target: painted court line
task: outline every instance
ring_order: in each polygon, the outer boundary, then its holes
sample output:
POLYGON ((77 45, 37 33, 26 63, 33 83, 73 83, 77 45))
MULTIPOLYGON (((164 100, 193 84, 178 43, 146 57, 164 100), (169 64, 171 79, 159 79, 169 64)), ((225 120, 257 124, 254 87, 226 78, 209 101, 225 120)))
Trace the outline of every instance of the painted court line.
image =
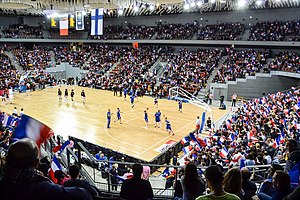
POLYGON ((104 130, 105 130, 106 134, 115 140, 121 143, 126 144, 130 146, 132 146, 136 148, 142 149, 146 149, 145 148, 138 146, 132 144, 127 142, 121 141, 118 139, 114 137, 110 134, 109 133, 107 130, 106 125, 107 125, 107 121, 106 121, 103 126, 104 130))

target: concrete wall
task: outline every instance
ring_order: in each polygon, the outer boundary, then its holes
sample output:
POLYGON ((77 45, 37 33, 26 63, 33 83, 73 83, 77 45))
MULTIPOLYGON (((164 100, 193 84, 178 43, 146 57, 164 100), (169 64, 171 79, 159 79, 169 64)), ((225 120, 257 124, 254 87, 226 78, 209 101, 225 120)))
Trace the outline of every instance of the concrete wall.
POLYGON ((73 67, 68 63, 61 63, 60 65, 56 65, 56 67, 47 68, 46 71, 51 74, 55 76, 55 78, 60 79, 65 79, 69 77, 79 77, 79 78, 83 77, 86 72, 87 74, 87 71, 85 70, 81 70, 78 68, 73 67))
POLYGON ((218 87, 214 86, 213 90, 214 100, 219 100, 220 95, 224 95, 226 100, 231 101, 231 97, 235 92, 239 96, 243 97, 247 99, 250 99, 263 96, 263 92, 265 95, 270 94, 289 89, 292 87, 299 86, 300 84, 300 79, 298 78, 279 75, 273 75, 270 77, 266 76, 259 76, 250 78, 241 80, 236 83, 228 83, 228 87, 224 84, 220 84, 218 87))
POLYGON ((157 22, 180 23, 194 22, 194 20, 198 21, 201 25, 211 24, 215 24, 219 22, 240 22, 246 25, 254 24, 258 21, 272 20, 294 20, 299 19, 300 8, 291 8, 289 9, 284 9, 262 10, 244 10, 228 12, 199 13, 189 13, 172 15, 152 16, 143 16, 129 17, 107 18, 104 19, 104 25, 106 26, 110 24, 112 25, 116 25, 129 23, 137 25, 142 25, 155 26, 157 22))
MULTIPOLYGON (((283 9, 261 10, 243 10, 227 12, 198 13, 187 13, 171 15, 166 15, 158 16, 160 15, 150 16, 122 17, 112 18, 104 18, 104 26, 110 25, 117 25, 129 23, 137 25, 142 25, 155 26, 157 22, 180 23, 194 22, 195 19, 198 23, 203 25, 210 24, 215 24, 219 22, 240 22, 246 25, 254 24, 258 21, 272 20, 292 20, 299 19, 300 8, 290 8, 288 9, 283 9)), ((15 24, 19 22, 19 18, 23 18, 24 24, 35 26, 41 24, 48 28, 50 24, 50 20, 45 17, 21 16, 0 16, 0 26, 6 27, 10 24, 15 24)), ((89 26, 89 19, 86 19, 86 26, 89 26)))
POLYGON ((248 78, 247 82, 240 82, 237 84, 229 85, 228 90, 227 97, 230 101, 230 97, 235 93, 237 93, 239 97, 240 96, 244 97, 248 99, 250 98, 254 98, 263 96, 263 92, 265 95, 270 94, 289 89, 294 86, 300 85, 299 84, 299 79, 295 78, 280 76, 273 76, 269 78, 267 77, 256 77, 258 78, 252 80, 248 78))

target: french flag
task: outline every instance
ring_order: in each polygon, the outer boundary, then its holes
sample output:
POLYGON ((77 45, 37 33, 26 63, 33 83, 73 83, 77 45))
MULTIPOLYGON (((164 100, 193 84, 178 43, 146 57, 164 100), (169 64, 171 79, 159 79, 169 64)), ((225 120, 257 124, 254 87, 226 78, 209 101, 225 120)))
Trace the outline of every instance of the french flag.
POLYGON ((228 152, 226 148, 223 148, 220 153, 220 155, 223 159, 227 158, 228 154, 228 152))
POLYGON ((104 12, 103 8, 98 8, 100 9, 95 9, 91 10, 91 35, 103 35, 103 10, 104 12))
POLYGON ((47 140, 53 135, 53 132, 49 127, 42 123, 31 117, 26 115, 22 115, 21 121, 14 131, 12 137, 17 139, 28 138, 36 142, 38 146, 39 146, 47 140))
POLYGON ((182 149, 185 155, 189 153, 191 149, 191 148, 192 147, 189 146, 185 147, 182 149))
POLYGON ((224 136, 221 136, 219 142, 221 144, 223 144, 225 141, 226 140, 224 136))
POLYGON ((181 141, 182 145, 183 145, 189 142, 187 138, 185 136, 181 141))
POLYGON ((70 141, 68 140, 64 142, 63 145, 59 145, 55 147, 54 147, 52 151, 55 153, 58 152, 59 155, 63 152, 66 147, 70 144, 70 141))
POLYGON ((300 108, 300 101, 295 105, 293 106, 295 107, 293 107, 295 111, 299 110, 300 108))
POLYGON ((57 180, 54 176, 55 171, 60 170, 62 169, 60 164, 57 159, 55 155, 54 156, 51 163, 51 167, 49 171, 49 176, 52 181, 56 183, 57 183, 57 180))
POLYGON ((5 113, 2 123, 4 127, 9 127, 13 119, 14 118, 10 115, 6 114, 5 113))
POLYGON ((228 141, 234 141, 234 135, 231 133, 228 138, 228 141))

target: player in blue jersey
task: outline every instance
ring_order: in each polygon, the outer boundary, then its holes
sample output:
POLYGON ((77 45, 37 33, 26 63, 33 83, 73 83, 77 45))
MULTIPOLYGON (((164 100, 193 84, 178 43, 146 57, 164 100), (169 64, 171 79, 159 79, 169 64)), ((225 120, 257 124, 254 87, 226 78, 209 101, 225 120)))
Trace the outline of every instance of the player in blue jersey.
POLYGON ((134 107, 134 101, 135 97, 133 93, 130 97, 130 100, 132 108, 134 107))
POLYGON ((155 118, 155 126, 153 127, 157 128, 156 127, 160 128, 161 126, 161 113, 159 109, 155 114, 154 116, 155 118))
POLYGON ((148 128, 148 120, 149 122, 148 118, 148 114, 146 109, 144 112, 144 119, 146 123, 146 128, 148 128))
POLYGON ((131 96, 134 95, 134 91, 132 87, 131 88, 129 91, 129 95, 131 96))
MULTIPOLYGON (((121 119, 121 112, 119 108, 117 108, 117 117, 117 121, 120 121, 120 124, 122 124, 121 119)), ((116 121, 116 120, 114 121, 115 123, 116 121)))
POLYGON ((170 122, 167 118, 166 116, 165 118, 166 126, 166 130, 170 133, 168 134, 172 133, 173 136, 175 134, 172 129, 171 126, 170 122))
POLYGON ((107 128, 110 128, 111 119, 111 115, 114 113, 111 113, 110 109, 108 109, 107 116, 107 128))
POLYGON ((124 96, 124 100, 126 100, 127 93, 127 89, 128 88, 124 87, 123 92, 124 96))
POLYGON ((178 109, 182 114, 182 102, 181 99, 178 103, 178 109))
POLYGON ((158 98, 156 96, 154 100, 154 106, 155 104, 157 109, 158 107, 158 98))

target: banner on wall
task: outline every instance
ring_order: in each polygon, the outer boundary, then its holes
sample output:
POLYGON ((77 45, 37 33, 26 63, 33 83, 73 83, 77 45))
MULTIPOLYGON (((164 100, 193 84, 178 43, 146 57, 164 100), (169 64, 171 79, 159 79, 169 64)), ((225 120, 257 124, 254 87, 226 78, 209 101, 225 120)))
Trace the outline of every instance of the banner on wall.
POLYGON ((72 13, 72 15, 69 15, 69 28, 75 28, 75 17, 72 13))
POLYGON ((84 30, 84 18, 83 11, 76 11, 76 30, 84 30))
POLYGON ((50 18, 51 27, 53 28, 57 28, 57 18, 53 17, 50 18))
POLYGON ((61 17, 60 20, 60 35, 63 36, 67 36, 68 34, 68 16, 64 16, 66 17, 61 17))
POLYGON ((103 8, 98 8, 100 9, 93 9, 91 12, 91 35, 103 35, 103 8))

